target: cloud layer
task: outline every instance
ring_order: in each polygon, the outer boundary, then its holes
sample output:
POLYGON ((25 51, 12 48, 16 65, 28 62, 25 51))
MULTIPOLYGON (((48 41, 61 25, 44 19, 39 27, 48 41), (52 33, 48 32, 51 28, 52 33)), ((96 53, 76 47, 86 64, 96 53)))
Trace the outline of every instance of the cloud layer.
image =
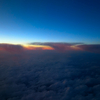
POLYGON ((99 59, 100 61, 100 55, 96 54, 86 53, 88 52, 81 53, 83 52, 71 53, 58 53, 54 51, 42 51, 42 53, 36 51, 32 52, 25 51, 25 52, 15 55, 17 54, 2 54, 2 56, 0 56, 0 99, 3 100, 100 100, 100 64, 99 59))

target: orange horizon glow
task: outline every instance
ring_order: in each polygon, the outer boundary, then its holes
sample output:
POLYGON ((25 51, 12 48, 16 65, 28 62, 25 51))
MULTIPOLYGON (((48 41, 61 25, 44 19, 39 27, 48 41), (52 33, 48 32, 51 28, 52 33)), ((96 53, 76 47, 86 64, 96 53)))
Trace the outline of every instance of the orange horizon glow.
POLYGON ((77 46, 79 45, 75 45, 70 47, 74 50, 80 50, 80 51, 84 49, 81 48, 77 46))
POLYGON ((54 50, 54 48, 50 47, 51 46, 39 45, 23 45, 23 47, 27 50, 54 50))
POLYGON ((62 44, 52 44, 51 46, 47 45, 38 45, 24 44, 16 44, 18 45, 14 44, 1 44, 0 50, 4 51, 2 50, 9 51, 13 51, 11 52, 15 51, 19 51, 30 50, 53 50, 62 51, 75 50, 82 50, 82 48, 78 47, 78 45, 69 46, 62 44))

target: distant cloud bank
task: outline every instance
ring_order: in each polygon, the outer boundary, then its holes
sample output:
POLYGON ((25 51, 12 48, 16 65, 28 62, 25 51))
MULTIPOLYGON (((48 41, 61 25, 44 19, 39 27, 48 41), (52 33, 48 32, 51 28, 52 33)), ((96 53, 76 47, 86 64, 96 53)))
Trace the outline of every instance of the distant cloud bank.
POLYGON ((89 44, 77 43, 58 43, 54 42, 56 43, 52 42, 47 42, 43 43, 37 42, 33 42, 35 43, 30 43, 25 45, 21 45, 7 44, 0 44, 0 50, 4 51, 13 52, 21 52, 27 50, 54 50, 62 52, 69 51, 86 51, 96 53, 100 53, 100 44, 91 44, 87 45, 89 44))
POLYGON ((22 52, 24 50, 23 46, 19 45, 7 44, 0 44, 0 50, 4 51, 13 52, 22 52))

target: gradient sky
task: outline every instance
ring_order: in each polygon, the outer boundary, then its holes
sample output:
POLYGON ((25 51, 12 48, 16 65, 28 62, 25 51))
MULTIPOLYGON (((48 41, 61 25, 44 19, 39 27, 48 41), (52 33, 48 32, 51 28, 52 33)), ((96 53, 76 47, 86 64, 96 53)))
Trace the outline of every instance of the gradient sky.
POLYGON ((100 0, 0 0, 0 43, 18 43, 16 44, 22 43, 41 42, 67 42, 71 43, 76 42, 80 42, 88 44, 100 44, 100 0))

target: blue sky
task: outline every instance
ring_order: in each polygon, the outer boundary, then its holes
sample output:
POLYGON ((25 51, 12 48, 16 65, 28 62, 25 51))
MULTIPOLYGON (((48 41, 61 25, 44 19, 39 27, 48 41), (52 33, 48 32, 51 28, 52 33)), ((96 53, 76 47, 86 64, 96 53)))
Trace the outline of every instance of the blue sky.
POLYGON ((99 44, 100 42, 100 0, 0 0, 0 43, 22 43, 41 42, 80 42, 88 44, 99 44))

